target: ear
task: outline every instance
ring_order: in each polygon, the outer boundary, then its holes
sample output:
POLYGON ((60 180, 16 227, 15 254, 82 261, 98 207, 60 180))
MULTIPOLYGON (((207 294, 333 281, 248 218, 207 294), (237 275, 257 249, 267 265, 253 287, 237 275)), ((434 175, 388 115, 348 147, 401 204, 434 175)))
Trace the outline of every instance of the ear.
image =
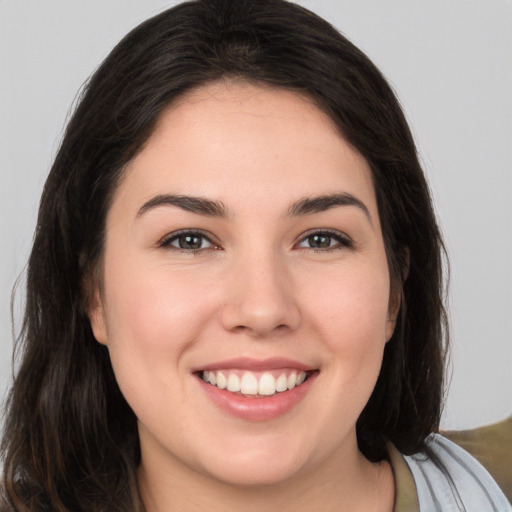
POLYGON ((400 281, 391 284, 390 298, 389 302, 388 317, 386 325, 386 342, 390 340, 394 332, 401 307, 404 306, 403 291, 403 285, 408 278, 410 266, 410 252, 408 247, 405 247, 398 256, 399 274, 395 279, 400 281))
POLYGON ((388 312, 388 317, 386 323, 386 328, 385 333, 386 343, 389 341, 393 334, 395 329, 402 302, 402 288, 401 284, 399 285, 394 285, 390 295, 390 298, 388 312))
POLYGON ((106 345, 108 340, 105 310, 99 286, 95 285, 93 290, 91 291, 87 311, 87 313, 94 336, 99 343, 106 345))

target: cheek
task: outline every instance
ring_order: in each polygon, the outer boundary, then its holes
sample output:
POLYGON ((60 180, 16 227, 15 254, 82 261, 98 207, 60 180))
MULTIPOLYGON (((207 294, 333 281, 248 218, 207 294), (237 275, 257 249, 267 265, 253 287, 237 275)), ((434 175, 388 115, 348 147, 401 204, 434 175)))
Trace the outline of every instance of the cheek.
POLYGON ((200 334, 212 313, 211 302, 200 279, 190 279, 186 272, 172 272, 163 266, 147 265, 126 265, 113 266, 106 275, 110 278, 105 284, 105 296, 109 353, 117 380, 126 397, 138 414, 142 414, 142 410, 150 406, 145 397, 153 396, 153 389, 174 390, 180 385, 182 355, 200 334))
POLYGON ((372 390, 379 373, 384 349, 387 337, 389 289, 389 277, 386 265, 347 269, 343 272, 335 272, 322 278, 323 286, 318 286, 315 294, 311 294, 309 300, 310 328, 328 349, 333 356, 330 364, 332 371, 337 373, 338 379, 343 381, 343 386, 357 385, 365 395, 372 390))
POLYGON ((106 287, 109 292, 106 303, 113 306, 107 311, 111 339, 141 344, 145 348, 163 346, 176 346, 187 341, 188 335, 193 336, 204 318, 205 301, 199 301, 198 296, 205 296, 200 279, 189 279, 186 272, 172 272, 148 266, 148 269, 140 268, 131 272, 127 269, 120 269, 110 274, 112 278, 106 287))
POLYGON ((380 267, 366 269, 362 268, 346 269, 342 272, 333 272, 323 276, 322 283, 318 283, 308 301, 311 307, 312 313, 319 319, 318 328, 330 331, 330 338, 338 339, 340 342, 353 340, 354 344, 359 339, 365 338, 369 342, 381 343, 385 341, 385 334, 388 317, 389 295, 389 279, 387 267, 380 267))
POLYGON ((174 406, 179 407, 178 402, 185 400, 186 390, 182 388, 184 368, 182 356, 202 332, 212 310, 211 303, 200 280, 193 280, 183 272, 171 272, 167 269, 148 265, 137 268, 119 265, 108 272, 109 281, 105 282, 108 347, 112 366, 120 389, 139 419, 145 421, 166 406, 171 396, 174 401, 174 406))

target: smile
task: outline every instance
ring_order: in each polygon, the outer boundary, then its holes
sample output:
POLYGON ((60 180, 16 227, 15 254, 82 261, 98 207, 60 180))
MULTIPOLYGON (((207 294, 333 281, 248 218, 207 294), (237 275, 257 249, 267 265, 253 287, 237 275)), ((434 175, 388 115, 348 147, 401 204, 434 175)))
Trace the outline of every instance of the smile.
POLYGON ((308 395, 320 373, 319 369, 300 362, 282 358, 274 358, 263 360, 256 360, 248 358, 239 358, 210 364, 194 368, 193 373, 200 388, 210 403, 224 413, 248 421, 254 422, 269 421, 291 413, 308 395))
POLYGON ((305 371, 299 371, 291 369, 283 369, 260 372, 226 369, 227 370, 207 371, 202 371, 201 376, 203 381, 219 388, 230 392, 247 396, 270 396, 290 390, 304 383, 308 377, 309 373, 305 371))

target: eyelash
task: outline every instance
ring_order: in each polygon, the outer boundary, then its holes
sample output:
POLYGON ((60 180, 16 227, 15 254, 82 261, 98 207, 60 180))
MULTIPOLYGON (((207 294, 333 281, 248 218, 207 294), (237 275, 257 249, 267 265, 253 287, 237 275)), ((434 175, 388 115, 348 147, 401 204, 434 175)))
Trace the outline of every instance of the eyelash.
POLYGON ((166 237, 159 243, 159 247, 166 248, 188 254, 197 254, 202 252, 205 250, 218 249, 218 245, 212 240, 210 236, 201 231, 197 230, 180 230, 182 231, 175 232, 166 237), (172 242, 177 241, 182 237, 187 237, 196 237, 205 240, 211 244, 211 247, 201 247, 197 249, 188 249, 171 245, 172 242))
MULTIPOLYGON (((171 234, 165 238, 159 243, 159 247, 167 248, 188 254, 198 254, 206 250, 216 250, 220 247, 213 241, 211 237, 199 230, 182 230, 171 234), (182 237, 196 237, 206 241, 212 246, 208 247, 201 247, 194 249, 172 246, 172 242, 177 241, 182 237)), ((323 236, 331 239, 337 242, 335 245, 321 248, 307 247, 302 248, 313 251, 324 253, 342 249, 353 248, 354 244, 352 240, 347 236, 337 231, 325 229, 321 230, 315 230, 304 234, 295 246, 300 246, 300 244, 315 236, 323 236)))
POLYGON ((319 230, 314 230, 306 233, 300 238, 299 244, 314 236, 324 236, 332 239, 337 242, 335 245, 323 248, 305 247, 305 249, 310 250, 316 252, 320 252, 324 253, 342 249, 349 249, 354 247, 354 242, 346 235, 340 232, 332 230, 324 229, 319 230))

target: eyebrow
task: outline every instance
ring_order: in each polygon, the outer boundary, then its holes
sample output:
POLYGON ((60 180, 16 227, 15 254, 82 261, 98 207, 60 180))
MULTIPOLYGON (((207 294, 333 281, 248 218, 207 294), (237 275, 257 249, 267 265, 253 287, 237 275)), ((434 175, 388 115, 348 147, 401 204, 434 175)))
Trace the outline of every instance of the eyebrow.
MULTIPOLYGON (((150 210, 163 206, 175 206, 181 208, 182 210, 205 216, 227 218, 228 212, 225 206, 222 202, 199 197, 168 194, 164 194, 156 196, 144 203, 137 213, 136 218, 140 217, 150 210)), ((310 197, 306 197, 295 202, 288 208, 287 215, 293 217, 324 212, 332 208, 340 206, 355 206, 361 210, 372 224, 371 216, 368 209, 364 203, 350 193, 340 193, 310 197)))
POLYGON ((349 193, 344 192, 340 193, 311 197, 306 197, 292 204, 288 210, 288 216, 299 216, 323 212, 335 207, 342 206, 355 206, 361 210, 372 224, 371 214, 365 204, 361 200, 349 193))
POLYGON ((179 195, 164 194, 156 196, 143 204, 141 208, 138 211, 136 217, 140 217, 147 212, 158 207, 168 205, 177 206, 183 210, 201 215, 215 217, 227 217, 228 213, 223 203, 219 201, 215 201, 199 197, 195 197, 179 195))

